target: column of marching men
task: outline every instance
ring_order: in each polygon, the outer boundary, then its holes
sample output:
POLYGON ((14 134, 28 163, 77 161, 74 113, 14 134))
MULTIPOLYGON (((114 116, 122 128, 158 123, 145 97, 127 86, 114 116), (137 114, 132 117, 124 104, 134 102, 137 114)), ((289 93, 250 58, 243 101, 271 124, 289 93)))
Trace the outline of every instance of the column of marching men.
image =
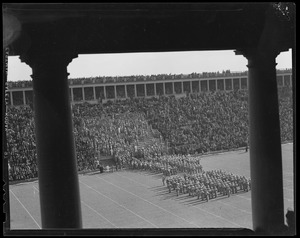
POLYGON ((192 197, 206 201, 216 198, 219 196, 230 196, 241 191, 248 192, 251 188, 251 180, 243 176, 227 172, 220 169, 218 170, 204 171, 199 158, 186 155, 165 155, 161 156, 157 156, 143 160, 135 158, 130 159, 126 163, 129 169, 148 171, 156 173, 162 173, 162 184, 167 187, 169 193, 175 192, 177 196, 185 194, 192 197))
POLYGON ((162 180, 164 186, 167 186, 169 193, 175 191, 177 196, 184 194, 188 194, 188 196, 195 197, 204 201, 208 201, 211 199, 217 198, 219 196, 226 196, 230 197, 231 194, 234 194, 240 191, 248 192, 251 188, 251 180, 243 176, 237 175, 221 170, 213 170, 209 171, 203 171, 199 173, 180 176, 181 175, 175 175, 167 176, 163 175, 162 180))
POLYGON ((148 156, 143 159, 131 158, 123 162, 123 167, 127 167, 134 170, 137 169, 144 170, 148 170, 151 172, 159 173, 163 173, 164 176, 168 176, 175 175, 179 172, 192 174, 196 173, 200 173, 202 170, 202 166, 199 161, 200 160, 188 155, 155 155, 154 157, 148 156))

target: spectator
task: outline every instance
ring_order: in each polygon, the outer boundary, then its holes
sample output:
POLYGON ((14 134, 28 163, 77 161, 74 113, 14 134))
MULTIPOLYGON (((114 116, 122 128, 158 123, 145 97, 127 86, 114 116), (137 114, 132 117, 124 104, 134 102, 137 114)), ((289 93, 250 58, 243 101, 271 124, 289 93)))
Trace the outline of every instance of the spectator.
MULTIPOLYGON (((78 171, 88 171, 98 169, 95 162, 99 157, 99 153, 114 157, 119 168, 130 167, 135 167, 142 162, 154 169, 158 170, 159 164, 168 161, 169 165, 176 170, 181 171, 186 155, 197 153, 205 153, 210 151, 227 150, 245 146, 248 138, 248 98, 247 91, 218 91, 191 95, 187 97, 177 98, 173 96, 147 99, 143 98, 111 102, 103 104, 78 104, 72 107, 78 171), (139 162, 132 159, 139 154, 139 162), (168 149, 171 155, 166 155, 168 149)), ((22 180, 37 177, 35 129, 32 109, 27 106, 7 107, 7 123, 6 134, 7 142, 10 180, 22 180)), ((293 140, 293 105, 291 88, 283 88, 278 91, 281 134, 282 142, 293 140)), ((194 169, 190 161, 188 166, 184 169, 189 173, 193 173, 194 169)), ((160 75, 156 77, 170 77, 170 75, 160 75)))

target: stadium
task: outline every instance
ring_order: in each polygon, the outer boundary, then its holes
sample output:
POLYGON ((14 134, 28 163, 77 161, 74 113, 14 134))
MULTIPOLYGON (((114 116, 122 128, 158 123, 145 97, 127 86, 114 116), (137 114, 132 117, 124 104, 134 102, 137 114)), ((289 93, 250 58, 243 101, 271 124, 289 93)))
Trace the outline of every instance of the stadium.
MULTIPOLYGON (((244 72, 208 72, 184 74, 162 74, 109 77, 67 78, 66 68, 73 56, 65 51, 58 58, 42 45, 27 52, 18 40, 11 44, 12 55, 17 55, 33 69, 32 81, 7 82, 5 113, 4 160, 7 165, 4 171, 7 181, 7 232, 52 230, 59 229, 87 229, 95 235, 100 230, 104 235, 122 231, 138 234, 158 234, 163 228, 186 236, 186 231, 207 234, 221 233, 240 232, 245 235, 262 234, 293 234, 294 198, 294 134, 293 89, 294 73, 292 69, 276 70, 275 64, 269 63, 275 58, 263 56, 252 51, 240 50, 250 42, 234 41, 229 32, 221 45, 218 40, 210 42, 202 39, 210 47, 221 49, 231 48, 230 41, 238 46, 236 53, 247 57, 249 70, 244 72)), ((109 51, 133 51, 129 42, 123 46, 107 45, 109 51)), ((99 48, 84 48, 90 44, 84 41, 76 46, 79 52, 99 51, 99 48)), ((46 45, 55 51, 66 47, 65 42, 73 41, 65 35, 57 50, 55 44, 46 45)), ((72 35, 73 22, 63 21, 65 25, 58 29, 72 35)), ((172 49, 183 50, 168 34, 161 34, 161 38, 173 42, 172 49)), ((39 29, 42 40, 46 28, 28 24, 28 29, 39 29)), ((154 40, 151 44, 154 51, 159 49, 154 40)), ((174 27, 170 21, 156 16, 167 24, 174 27)), ((254 10, 241 5, 245 12, 254 10)), ((288 37, 285 44, 289 49, 291 45, 288 37)), ((140 26, 150 26, 145 19, 140 26)), ((270 9, 268 3, 260 9, 270 9)), ((45 23, 50 33, 54 29, 45 23)), ((124 26, 113 21, 117 28, 124 26)), ((92 17, 87 19, 97 26, 92 17)), ((88 42, 98 40, 97 35, 88 42)), ((229 20, 222 27, 228 27, 229 20)), ((26 34, 20 38, 26 41, 26 34)), ((131 17, 123 16, 130 22, 131 17)), ((184 23, 179 29, 184 30, 184 23)), ((38 46, 40 41, 33 41, 38 46)))

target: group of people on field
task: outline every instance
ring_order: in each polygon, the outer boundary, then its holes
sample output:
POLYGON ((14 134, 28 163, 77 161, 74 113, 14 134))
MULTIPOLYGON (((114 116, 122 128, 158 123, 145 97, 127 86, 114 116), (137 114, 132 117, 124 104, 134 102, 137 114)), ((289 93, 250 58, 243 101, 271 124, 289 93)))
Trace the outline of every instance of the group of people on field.
POLYGON ((243 176, 237 175, 221 170, 212 170, 210 171, 203 171, 199 173, 190 175, 185 174, 182 176, 178 175, 174 175, 168 176, 163 175, 162 180, 164 186, 168 186, 167 187, 170 193, 175 190, 177 197, 181 194, 188 194, 188 196, 196 197, 204 201, 208 201, 211 199, 217 198, 219 196, 226 196, 230 197, 231 194, 234 194, 240 191, 248 192, 251 188, 251 180, 243 176))

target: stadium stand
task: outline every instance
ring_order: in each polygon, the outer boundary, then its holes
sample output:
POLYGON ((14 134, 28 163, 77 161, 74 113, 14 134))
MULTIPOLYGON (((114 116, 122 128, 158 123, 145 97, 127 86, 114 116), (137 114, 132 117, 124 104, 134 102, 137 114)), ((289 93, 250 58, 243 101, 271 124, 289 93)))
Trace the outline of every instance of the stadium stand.
MULTIPOLYGON (((245 90, 235 91, 218 91, 193 94, 180 98, 163 96, 156 98, 137 98, 122 100, 110 101, 106 103, 92 104, 86 103, 73 105, 72 107, 78 171, 91 171, 97 169, 96 161, 102 156, 112 156, 115 160, 118 168, 129 166, 133 158, 145 160, 151 158, 161 158, 167 154, 174 155, 201 154, 213 151, 230 150, 247 146, 248 142, 248 96, 245 90)), ((23 180, 37 177, 36 150, 33 113, 32 108, 28 106, 21 106, 17 107, 7 107, 7 123, 6 128, 7 150, 9 165, 9 181, 23 180)), ((292 91, 290 87, 283 87, 278 89, 281 132, 282 142, 293 141, 293 104, 292 91)))

